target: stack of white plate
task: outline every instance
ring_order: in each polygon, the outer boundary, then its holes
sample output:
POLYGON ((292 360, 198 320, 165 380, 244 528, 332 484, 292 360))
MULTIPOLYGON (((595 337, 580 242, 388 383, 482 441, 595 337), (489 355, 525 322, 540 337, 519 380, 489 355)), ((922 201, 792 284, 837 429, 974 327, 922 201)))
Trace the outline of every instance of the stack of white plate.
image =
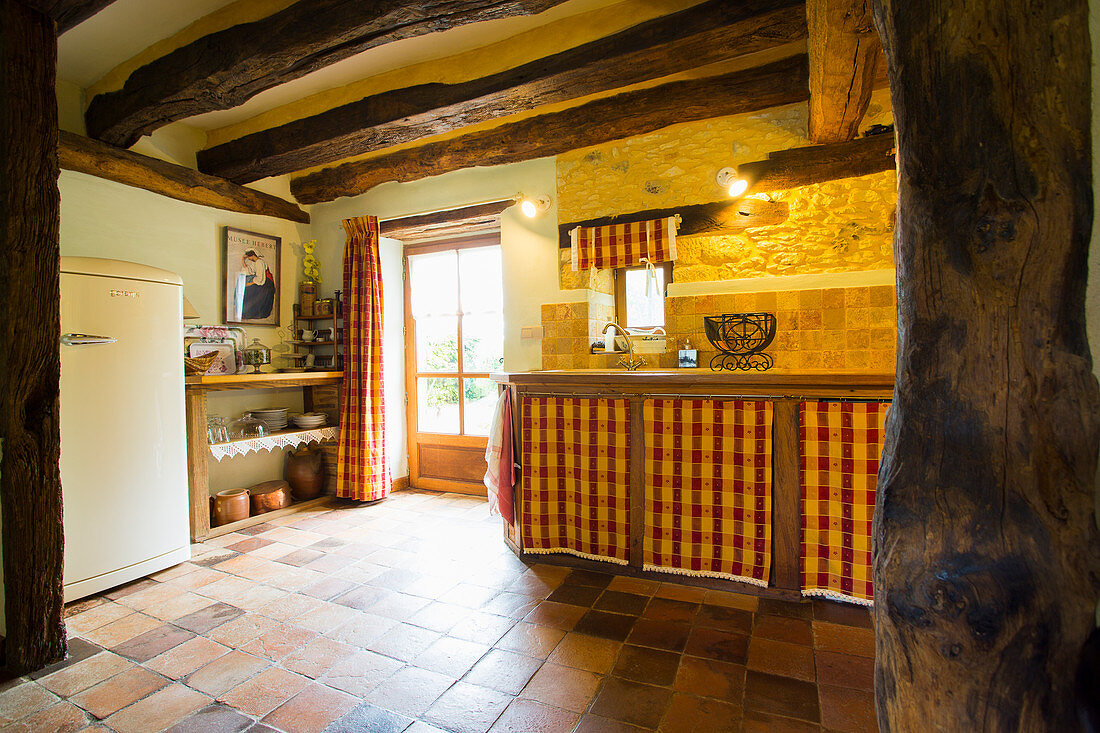
POLYGON ((326 413, 311 412, 296 416, 293 419, 295 424, 301 429, 306 430, 310 430, 322 427, 326 424, 326 413))
POLYGON ((251 414, 254 418, 263 422, 270 432, 273 432, 286 429, 288 424, 287 413, 288 408, 273 408, 257 410, 253 410, 251 414))

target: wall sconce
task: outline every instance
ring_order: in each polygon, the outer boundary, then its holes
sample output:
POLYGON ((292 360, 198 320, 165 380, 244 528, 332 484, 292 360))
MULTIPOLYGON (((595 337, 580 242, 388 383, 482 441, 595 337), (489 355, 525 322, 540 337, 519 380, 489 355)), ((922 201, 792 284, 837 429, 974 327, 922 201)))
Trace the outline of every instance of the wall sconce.
POLYGON ((551 199, 549 195, 544 195, 537 197, 529 197, 519 192, 515 198, 523 215, 529 218, 534 218, 541 213, 545 213, 550 209, 551 203, 551 199))
POLYGON ((724 167, 717 173, 716 180, 719 186, 727 190, 729 197, 736 198, 742 196, 748 189, 750 184, 747 179, 739 177, 735 168, 731 167, 724 167))

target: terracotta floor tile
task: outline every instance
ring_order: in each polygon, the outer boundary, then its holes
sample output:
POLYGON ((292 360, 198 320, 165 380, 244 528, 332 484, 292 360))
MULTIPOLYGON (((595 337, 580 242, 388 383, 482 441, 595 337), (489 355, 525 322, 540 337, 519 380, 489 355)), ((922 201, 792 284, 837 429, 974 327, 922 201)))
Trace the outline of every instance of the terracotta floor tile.
POLYGON ((848 654, 870 658, 874 658, 875 652, 875 644, 874 633, 872 629, 817 621, 813 621, 814 648, 818 650, 848 654))
POLYGON ((60 702, 23 718, 18 722, 4 728, 5 733, 71 733, 85 729, 89 720, 88 716, 84 711, 68 702, 60 702))
POLYGON ((443 595, 457 586, 457 581, 453 578, 429 576, 422 576, 404 571, 388 570, 371 580, 370 583, 383 587, 430 599, 437 600, 443 595))
POLYGON ((328 725, 356 707, 358 699, 326 686, 314 683, 295 695, 263 718, 263 722, 273 727, 284 730, 292 730, 296 733, 321 733, 328 725))
MULTIPOLYGON (((328 602, 323 602, 322 606, 299 615, 290 619, 295 625, 320 633, 324 633, 335 629, 359 616, 360 612, 353 609, 328 602)), ((302 599, 306 596, 296 596, 302 599)))
POLYGON ((288 592, 270 585, 258 584, 246 590, 226 597, 225 602, 248 611, 255 610, 290 594, 288 592))
POLYGON ((355 612, 351 609, 326 602, 316 598, 296 593, 292 593, 274 600, 255 610, 263 616, 279 621, 288 621, 302 615, 311 615, 321 609, 328 607, 341 608, 354 616, 355 612))
POLYGON ((739 704, 743 698, 746 670, 745 666, 699 658, 684 656, 681 661, 674 684, 675 689, 697 695, 739 704))
POLYGON ((618 591, 647 596, 653 596, 659 588, 661 584, 657 581, 616 575, 612 580, 607 587, 608 590, 618 591))
POLYGON ((707 590, 704 597, 703 603, 706 605, 718 606, 743 610, 751 613, 757 611, 758 608, 759 596, 720 590, 707 590))
POLYGON ((460 619, 448 633, 451 636, 488 645, 494 645, 512 628, 517 624, 516 620, 478 611, 470 611, 460 619))
POLYGON ((589 608, 594 604, 603 590, 599 588, 577 585, 561 585, 548 596, 548 600, 554 602, 589 608))
POLYGON ((499 590, 495 588, 488 588, 468 583, 459 583, 453 588, 438 597, 440 601, 472 609, 478 609, 498 594, 499 590))
POLYGON ((407 624, 399 623, 368 646, 369 650, 397 659, 408 662, 431 646, 435 642, 441 638, 440 634, 418 627, 407 624))
POLYGON ((650 600, 649 596, 610 590, 605 590, 591 607, 600 610, 637 616, 642 614, 650 600))
POLYGON ((182 589, 194 591, 219 580, 225 577, 225 574, 202 566, 196 566, 196 569, 186 575, 170 579, 166 581, 168 584, 173 585, 182 589))
POLYGON ((144 613, 167 622, 173 622, 177 619, 204 608, 210 604, 210 599, 189 591, 185 591, 162 603, 155 604, 145 609, 144 613))
POLYGON ((112 651, 120 655, 139 662, 144 662, 191 639, 195 635, 190 632, 169 624, 164 624, 112 647, 112 651))
POLYGON ((397 621, 364 612, 358 612, 357 616, 350 621, 324 634, 327 637, 339 642, 365 649, 392 629, 398 625, 397 621))
POLYGON ((576 733, 638 733, 651 729, 646 729, 623 722, 591 714, 587 714, 582 717, 580 724, 576 727, 576 733))
POLYGON ((69 698, 71 702, 86 710, 98 718, 102 719, 130 704, 169 684, 168 679, 140 667, 133 667, 69 698))
POLYGON ((81 634, 82 638, 106 648, 111 648, 162 625, 160 620, 141 613, 134 613, 121 619, 104 625, 91 631, 81 634))
POLYGON ((716 629, 695 627, 690 634, 685 653, 691 655, 721 661, 741 664, 746 663, 749 637, 744 634, 716 629))
POLYGON ((168 728, 210 703, 210 698, 180 684, 175 683, 125 708, 105 720, 105 724, 119 733, 141 733, 168 728))
POLYGON ((367 703, 360 703, 326 729, 326 733, 402 733, 408 729, 412 720, 407 717, 367 703))
POLYGON ((457 682, 434 702, 424 715, 426 721, 437 724, 457 733, 486 733, 513 698, 497 691, 462 682, 457 682))
POLYGON ((542 601, 524 618, 526 622, 555 627, 567 631, 572 630, 585 612, 584 608, 576 606, 549 601, 542 601))
POLYGON ((306 564, 309 569, 328 574, 335 572, 354 563, 356 559, 337 554, 324 553, 322 556, 306 564))
POLYGON ((564 637, 550 655, 548 659, 553 663, 599 674, 609 673, 623 644, 618 642, 578 633, 572 632, 564 637))
POLYGON ((573 569, 563 580, 564 584, 589 586, 603 589, 607 587, 614 577, 612 574, 580 569, 573 569))
POLYGON ((68 633, 72 635, 79 635, 130 615, 134 613, 133 609, 114 602, 106 601, 80 613, 67 617, 65 622, 68 633))
POLYGON ((534 700, 522 699, 512 701, 490 729, 490 733, 559 733, 563 731, 572 731, 580 719, 581 715, 542 704, 534 700))
POLYGON ((430 599, 391 591, 386 591, 384 595, 374 604, 370 608, 370 612, 376 615, 390 618, 401 621, 408 618, 431 603, 430 599))
POLYGON ((439 639, 413 659, 411 661, 415 666, 445 675, 456 679, 460 678, 490 650, 488 646, 449 637, 444 637, 439 639))
MULTIPOLYGON (((66 655, 64 659, 25 675, 28 679, 37 680, 90 658, 104 651, 103 647, 78 637, 70 635, 67 641, 66 655)), ((13 677, 7 672, 0 670, 0 692, 15 686, 19 682, 20 677, 13 677)))
POLYGON ((455 681, 451 678, 414 667, 407 666, 388 678, 384 684, 379 685, 366 695, 366 701, 376 705, 410 717, 420 717, 455 681))
POLYGON ((683 601, 691 603, 702 603, 706 595, 706 591, 700 588, 669 582, 663 582, 654 595, 658 598, 662 598, 683 601))
POLYGON ((305 595, 323 600, 330 600, 334 598, 348 593, 358 587, 355 583, 341 578, 329 576, 318 582, 303 588, 301 592, 305 595))
POLYGON ((538 605, 538 600, 525 595, 508 592, 501 592, 479 609, 485 612, 508 617, 515 620, 523 619, 532 609, 538 605))
POLYGON ((277 662, 292 652, 318 636, 317 632, 302 628, 292 623, 283 623, 241 647, 242 651, 277 662))
POLYGON ((253 719, 244 715, 230 707, 220 703, 214 703, 200 709, 169 728, 165 733, 241 733, 255 724, 253 719))
POLYGON ((562 708, 574 712, 584 712, 599 686, 602 677, 585 671, 546 662, 534 675, 521 693, 521 697, 533 699, 551 706, 562 708))
POLYGON ((816 723, 820 721, 817 687, 811 683, 749 670, 746 675, 743 707, 745 711, 751 710, 795 718, 816 723))
POLYGON ((158 587, 158 582, 147 578, 143 578, 138 580, 116 587, 107 591, 102 594, 105 598, 112 600, 118 600, 124 597, 148 588, 158 587))
POLYGON ((356 653, 356 648, 324 637, 320 637, 309 642, 291 653, 280 661, 282 667, 314 679, 318 678, 330 670, 335 664, 356 653))
POLYGON ((750 641, 747 668, 775 675, 794 678, 812 683, 816 678, 813 649, 807 646, 797 645, 763 638, 753 637, 750 641))
POLYGON ((390 678, 405 666, 402 662, 382 655, 367 651, 357 651, 335 664, 322 675, 321 682, 359 697, 363 697, 390 678))
POLYGON ((406 622, 440 633, 446 633, 457 624, 459 620, 465 616, 468 610, 454 605, 437 602, 433 602, 411 615, 406 622))
POLYGON ((869 658, 831 652, 815 651, 816 667, 816 678, 819 685, 828 685, 867 690, 872 690, 874 682, 874 660, 869 658))
POLYGON ((175 625, 198 634, 204 634, 221 625, 242 616, 246 611, 224 603, 218 602, 174 620, 175 625))
POLYGON ((652 620, 643 618, 636 621, 627 639, 628 643, 677 652, 683 651, 687 643, 691 630, 691 624, 666 621, 652 620))
POLYGON ((190 675, 185 681, 190 687, 212 696, 218 696, 242 683, 270 666, 271 662, 234 650, 206 665, 190 675))
POLYGON ((361 611, 365 611, 385 596, 385 590, 383 589, 371 586, 359 586, 350 591, 331 599, 334 603, 361 611))
POLYGON ((673 694, 671 689, 642 684, 613 677, 607 680, 592 706, 591 712, 597 715, 647 728, 656 728, 662 719, 670 703, 673 694))
POLYGON ((0 693, 0 727, 8 722, 20 719, 51 706, 59 700, 56 696, 34 682, 27 681, 18 684, 0 693))
POLYGON ((680 655, 672 652, 630 645, 629 644, 622 647, 612 671, 612 675, 638 682, 660 686, 671 686, 675 678, 680 660, 680 655))
POLYGON ((519 622, 494 644, 499 648, 506 649, 540 659, 545 659, 567 633, 555 627, 519 622))
POLYGON ((772 615, 809 620, 813 620, 813 607, 810 601, 793 602, 775 599, 761 598, 758 602, 757 613, 763 615, 772 615))
POLYGON ((179 679, 191 673, 229 652, 229 648, 203 637, 195 637, 145 662, 145 667, 174 680, 179 679))
POLYGON ((771 639, 796 644, 811 646, 813 638, 812 625, 809 620, 780 616, 756 614, 752 634, 755 637, 771 639))
POLYGON ((705 603, 700 606, 699 611, 694 621, 695 625, 704 627, 715 628, 747 634, 751 632, 753 625, 753 613, 739 608, 713 605, 705 603))
POLYGON ((650 600, 642 615, 646 619, 688 623, 693 622, 701 604, 658 597, 650 600))
POLYGON ((238 552, 251 552, 274 543, 274 541, 253 536, 230 545, 226 549, 232 550, 238 552))
POLYGON ((218 700, 252 716, 263 716, 305 688, 309 682, 308 678, 279 668, 270 668, 219 696, 218 700))
POLYGON ((588 610, 572 630, 576 632, 618 641, 623 641, 628 637, 637 617, 592 610, 588 610))
POLYGON ((823 729, 817 724, 758 711, 747 710, 743 713, 742 724, 742 733, 819 733, 823 729))
POLYGON ((704 699, 680 693, 675 693, 659 728, 662 733, 679 733, 685 731, 694 731, 698 733, 734 733, 741 730, 741 706, 710 699, 704 699))
POLYGON ((93 596, 68 603, 63 606, 62 614, 62 618, 67 620, 71 617, 95 607, 109 602, 108 599, 102 596, 93 596))
POLYGON ((299 568, 287 567, 284 571, 268 581, 269 585, 288 591, 299 591, 303 588, 318 582, 325 577, 322 573, 316 572, 303 567, 299 568))
POLYGON ((209 638, 232 648, 241 648, 251 641, 279 627, 280 623, 254 612, 248 612, 231 621, 221 624, 205 634, 209 638))
POLYGON ((813 616, 814 620, 867 628, 873 628, 871 608, 860 605, 848 603, 836 602, 815 598, 812 602, 813 616))
POLYGON ((507 587, 506 590, 513 593, 520 594, 536 599, 544 599, 560 585, 560 581, 555 583, 542 578, 537 575, 529 573, 525 573, 520 576, 507 587))
POLYGON ((501 649, 492 649, 474 665, 464 678, 466 682, 513 695, 519 694, 541 665, 540 660, 501 649))
POLYGON ((99 683, 133 666, 133 662, 108 651, 104 651, 94 656, 67 667, 37 680, 40 685, 63 697, 68 697, 99 683))
POLYGON ((841 733, 877 733, 878 727, 874 704, 874 693, 868 690, 860 690, 819 684, 821 723, 827 729, 841 733))

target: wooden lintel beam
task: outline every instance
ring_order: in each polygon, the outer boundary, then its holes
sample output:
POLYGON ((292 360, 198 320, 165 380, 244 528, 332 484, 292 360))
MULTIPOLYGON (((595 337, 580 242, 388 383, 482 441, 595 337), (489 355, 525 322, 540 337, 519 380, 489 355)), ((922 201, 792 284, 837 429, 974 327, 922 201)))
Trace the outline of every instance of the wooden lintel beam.
POLYGON ((120 147, 130 147, 141 137, 170 122, 213 111, 233 108, 260 92, 325 67, 369 49, 406 38, 437 32, 471 23, 542 12, 565 0, 423 0, 415 3, 388 1, 364 3, 360 0, 301 0, 259 21, 240 24, 199 39, 149 63, 133 72, 120 90, 94 96, 85 114, 88 135, 120 147))
POLYGON ((881 46, 873 24, 869 0, 807 0, 806 7, 809 32, 808 51, 810 62, 810 110, 808 122, 809 139, 816 143, 840 142, 854 138, 868 107, 881 53, 881 46))
POLYGON ((499 227, 499 218, 502 212, 516 203, 512 198, 503 200, 442 211, 381 221, 379 225, 379 231, 381 235, 405 241, 414 241, 444 234, 452 234, 467 233, 499 227))
POLYGON ((59 159, 61 167, 140 188, 175 199, 225 210, 273 217, 301 223, 310 223, 309 214, 289 201, 175 164, 113 147, 73 133, 60 131, 59 159))
POLYGON ((91 17, 115 1, 116 0, 24 0, 26 4, 53 19, 56 24, 56 30, 59 35, 91 17))
POLYGON ((739 176, 750 181, 750 191, 763 192, 782 190, 840 179, 861 176, 895 168, 895 139, 893 134, 885 133, 843 142, 789 149, 771 153, 767 159, 739 165, 737 171, 739 176))
POLYGON ((488 130, 328 168, 291 180, 291 191, 299 202, 311 204, 359 194, 382 182, 415 180, 469 167, 498 165, 555 155, 575 149, 642 134, 678 123, 749 112, 806 100, 807 63, 805 55, 798 55, 767 65, 725 75, 671 83, 593 101, 559 112, 536 116, 488 130))
POLYGON ((199 169, 241 183, 314 167, 551 104, 654 79, 729 58, 775 48, 807 37, 804 0, 750 0, 733 4, 725 0, 709 0, 699 5, 634 26, 618 33, 487 77, 456 84, 427 84, 384 92, 314 115, 226 142, 198 153, 199 169))
POLYGON ((713 202, 670 208, 639 211, 559 224, 559 249, 571 248, 571 231, 577 227, 595 227, 631 223, 665 218, 679 214, 680 221, 677 231, 677 237, 736 232, 746 228, 779 224, 789 217, 789 204, 784 201, 769 201, 765 199, 744 198, 740 199, 727 199, 713 202))

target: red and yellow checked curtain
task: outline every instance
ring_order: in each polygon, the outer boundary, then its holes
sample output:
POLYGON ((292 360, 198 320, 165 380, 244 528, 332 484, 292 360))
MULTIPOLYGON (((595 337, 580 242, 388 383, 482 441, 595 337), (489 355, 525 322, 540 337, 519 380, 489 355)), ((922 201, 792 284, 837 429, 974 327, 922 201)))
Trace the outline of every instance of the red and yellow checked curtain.
POLYGON ((370 502, 387 496, 391 487, 385 445, 382 342, 383 324, 383 300, 378 221, 374 216, 343 220, 347 236, 343 268, 343 302, 344 358, 337 474, 337 496, 370 502))
POLYGON ((802 591, 804 595, 830 597, 870 605, 873 598, 871 574, 871 531, 876 495, 879 460, 884 440, 884 425, 889 403, 873 402, 866 403, 815 401, 800 403, 802 511, 802 591))
POLYGON ((628 400, 546 396, 542 397, 525 396, 522 401, 522 436, 523 466, 521 527, 524 553, 564 553, 621 564, 627 564, 629 548, 630 419, 628 400))
POLYGON ((677 217, 595 227, 577 227, 571 231, 572 270, 584 271, 592 267, 601 269, 608 268, 630 267, 641 264, 643 257, 653 264, 675 260, 677 256, 676 247, 677 217))
POLYGON ((772 403, 765 401, 690 399, 655 399, 644 402, 645 425, 646 521, 644 544, 644 568, 681 574, 725 578, 766 586, 771 560, 772 403))

